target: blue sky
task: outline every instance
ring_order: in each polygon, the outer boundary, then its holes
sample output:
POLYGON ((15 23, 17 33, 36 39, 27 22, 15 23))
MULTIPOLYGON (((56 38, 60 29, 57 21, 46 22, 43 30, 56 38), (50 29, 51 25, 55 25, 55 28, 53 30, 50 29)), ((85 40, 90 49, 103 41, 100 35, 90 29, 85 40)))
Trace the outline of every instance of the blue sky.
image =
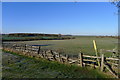
POLYGON ((2 7, 2 19, 3 23, 2 32, 5 33, 20 33, 18 32, 25 33, 23 32, 32 33, 41 33, 60 34, 58 33, 64 34, 83 35, 117 35, 118 31, 118 15, 114 14, 117 13, 117 9, 115 6, 108 2, 80 2, 76 3, 72 2, 32 2, 13 2, 15 3, 9 2, 3 2, 2 7))

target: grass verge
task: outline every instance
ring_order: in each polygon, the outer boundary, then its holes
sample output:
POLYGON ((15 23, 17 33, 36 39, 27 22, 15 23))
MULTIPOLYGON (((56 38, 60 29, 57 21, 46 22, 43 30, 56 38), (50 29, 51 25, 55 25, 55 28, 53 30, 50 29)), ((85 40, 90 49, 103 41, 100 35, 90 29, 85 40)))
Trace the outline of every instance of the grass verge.
MULTIPOLYGON (((15 57, 20 57, 21 60, 13 63, 12 63, 7 64, 9 65, 3 66, 3 78, 108 78, 110 77, 106 75, 101 72, 100 73, 97 69, 93 69, 86 67, 81 67, 73 65, 68 65, 59 63, 54 61, 50 61, 43 59, 37 59, 21 55, 16 54, 16 53, 6 51, 5 50, 3 54, 10 53, 13 55, 17 56, 15 57)), ((4 64, 4 61, 3 62, 4 64)))

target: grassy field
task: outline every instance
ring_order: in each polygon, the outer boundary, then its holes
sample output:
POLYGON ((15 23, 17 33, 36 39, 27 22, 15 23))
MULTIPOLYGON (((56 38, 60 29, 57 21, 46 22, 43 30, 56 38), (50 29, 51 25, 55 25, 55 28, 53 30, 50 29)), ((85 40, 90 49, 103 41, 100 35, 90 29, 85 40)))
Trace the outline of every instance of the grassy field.
POLYGON ((103 74, 105 73, 100 72, 96 69, 94 69, 86 67, 82 68, 74 65, 69 65, 61 64, 56 62, 52 62, 42 59, 37 60, 37 59, 24 56, 21 56, 14 53, 3 52, 3 71, 2 69, 3 73, 2 73, 3 78, 110 78, 110 76, 103 74))
MULTIPOLYGON (((92 37, 88 37, 82 36, 84 37, 80 36, 82 37, 76 37, 75 39, 65 40, 43 40, 31 41, 27 41, 21 42, 19 43, 34 44, 38 44, 36 45, 41 44, 53 44, 51 45, 46 47, 42 47, 43 49, 45 48, 49 49, 48 48, 50 49, 57 50, 62 53, 65 54, 78 54, 81 50, 84 54, 95 55, 95 52, 93 46, 93 40, 96 40, 98 51, 101 49, 107 49, 111 50, 117 46, 118 45, 117 41, 118 43, 118 40, 114 38, 102 38, 92 37)), ((111 55, 110 53, 106 53, 107 56, 111 56, 111 55)))

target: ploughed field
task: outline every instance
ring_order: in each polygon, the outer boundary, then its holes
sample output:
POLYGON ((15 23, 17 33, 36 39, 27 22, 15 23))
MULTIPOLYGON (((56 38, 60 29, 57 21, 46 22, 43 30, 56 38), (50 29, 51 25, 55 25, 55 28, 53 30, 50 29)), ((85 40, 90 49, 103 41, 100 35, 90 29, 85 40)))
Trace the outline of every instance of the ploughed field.
MULTIPOLYGON (((90 36, 79 36, 75 37, 75 39, 65 40, 42 40, 30 41, 26 41, 16 42, 18 43, 22 43, 34 45, 39 45, 52 44, 48 46, 43 46, 42 49, 51 49, 56 50, 62 54, 67 54, 78 55, 76 54, 80 53, 80 51, 84 53, 85 54, 91 55, 95 55, 95 53, 93 45, 93 40, 96 40, 97 47, 98 49, 98 53, 100 49, 104 49, 111 50, 115 48, 116 46, 117 48, 118 43, 118 39, 107 37, 101 38, 90 36)), ((108 56, 111 56, 111 53, 107 53, 104 55, 108 56)))

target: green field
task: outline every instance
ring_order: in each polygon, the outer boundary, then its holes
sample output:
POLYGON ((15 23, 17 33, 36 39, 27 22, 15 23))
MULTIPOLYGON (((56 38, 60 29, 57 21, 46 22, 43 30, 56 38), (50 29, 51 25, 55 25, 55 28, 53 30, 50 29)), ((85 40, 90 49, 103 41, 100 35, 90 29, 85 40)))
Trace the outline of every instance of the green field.
MULTIPOLYGON (((79 53, 81 51, 85 54, 91 55, 95 55, 95 52, 93 46, 93 40, 96 40, 98 51, 101 49, 106 49, 111 50, 115 48, 116 46, 117 48, 118 42, 117 44, 118 40, 119 39, 111 38, 107 38, 103 37, 105 38, 101 38, 86 36, 83 36, 79 37, 74 38, 76 39, 64 40, 43 40, 31 41, 27 41, 21 42, 19 43, 33 44, 31 45, 36 44, 36 45, 41 44, 53 44, 51 45, 46 47, 42 47, 42 49, 50 49, 57 50, 57 51, 62 53, 63 54, 71 54, 75 55, 79 53)), ((107 56, 111 56, 111 53, 106 53, 107 56)))
MULTIPOLYGON (((42 59, 37 60, 33 58, 29 58, 24 56, 20 56, 14 53, 11 54, 7 53, 3 53, 3 78, 101 78, 110 77, 101 72, 97 69, 93 69, 89 67, 85 67, 83 68, 73 65, 72 66, 58 63, 59 62, 52 62, 42 59), (8 62, 9 60, 9 64, 8 62)), ((23 43, 32 45, 37 44, 35 45, 47 44, 51 44, 50 46, 42 47, 42 49, 50 49, 57 50, 63 54, 77 55, 81 50, 84 54, 93 55, 95 55, 95 52, 93 46, 93 40, 96 40, 97 46, 98 47, 98 51, 101 49, 106 49, 111 50, 117 46, 118 44, 118 40, 114 38, 105 38, 89 37, 85 36, 83 37, 76 37, 75 39, 65 40, 41 40, 31 41, 27 41, 15 42, 18 43, 23 43)), ((111 53, 106 53, 106 56, 111 56, 111 53)))

